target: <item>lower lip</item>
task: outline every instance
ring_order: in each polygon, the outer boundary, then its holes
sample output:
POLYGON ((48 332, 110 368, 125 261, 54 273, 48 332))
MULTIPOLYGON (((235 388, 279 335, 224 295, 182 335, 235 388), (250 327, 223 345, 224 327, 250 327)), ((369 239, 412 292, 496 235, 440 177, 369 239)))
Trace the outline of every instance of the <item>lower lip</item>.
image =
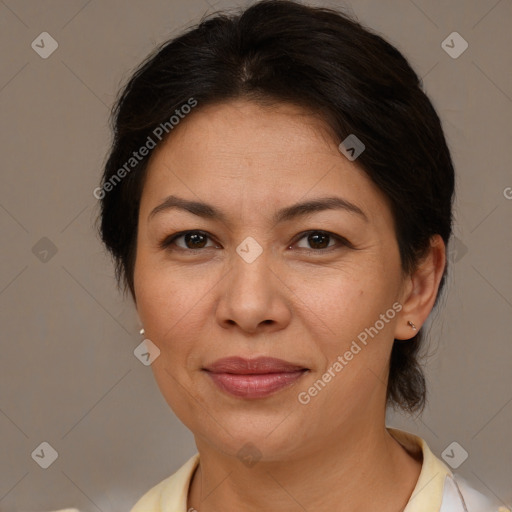
POLYGON ((295 383, 307 370, 300 371, 262 374, 240 374, 218 373, 207 372, 210 377, 217 386, 222 390, 236 397, 251 399, 252 398, 262 398, 273 394, 295 383))

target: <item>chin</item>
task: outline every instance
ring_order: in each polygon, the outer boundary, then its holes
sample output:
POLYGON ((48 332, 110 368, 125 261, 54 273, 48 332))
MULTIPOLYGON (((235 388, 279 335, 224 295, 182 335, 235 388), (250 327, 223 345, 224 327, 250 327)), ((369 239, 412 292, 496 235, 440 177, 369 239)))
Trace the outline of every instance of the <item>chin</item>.
POLYGON ((299 426, 289 418, 285 420, 286 414, 281 413, 280 415, 258 417, 254 415, 238 414, 231 417, 224 416, 220 425, 215 424, 214 430, 204 431, 205 424, 195 425, 199 437, 204 440, 212 447, 228 456, 244 459, 267 461, 276 461, 286 459, 304 447, 304 437, 299 426))

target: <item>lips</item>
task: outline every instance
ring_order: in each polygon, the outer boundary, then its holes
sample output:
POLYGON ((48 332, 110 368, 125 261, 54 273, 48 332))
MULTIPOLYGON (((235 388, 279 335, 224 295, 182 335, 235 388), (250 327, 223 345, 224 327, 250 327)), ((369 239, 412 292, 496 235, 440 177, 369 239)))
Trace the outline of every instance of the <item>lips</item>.
POLYGON ((243 374, 243 375, 254 374, 284 373, 297 371, 305 369, 305 367, 290 363, 283 360, 269 357, 261 357, 253 359, 247 359, 240 357, 230 357, 217 360, 205 368, 208 371, 215 373, 220 373, 243 374))
POLYGON ((203 369, 216 385, 223 391, 231 395, 242 398, 262 398, 275 393, 293 384, 309 370, 305 367, 279 359, 267 357, 261 357, 254 359, 247 359, 240 357, 230 357, 217 360, 203 369))

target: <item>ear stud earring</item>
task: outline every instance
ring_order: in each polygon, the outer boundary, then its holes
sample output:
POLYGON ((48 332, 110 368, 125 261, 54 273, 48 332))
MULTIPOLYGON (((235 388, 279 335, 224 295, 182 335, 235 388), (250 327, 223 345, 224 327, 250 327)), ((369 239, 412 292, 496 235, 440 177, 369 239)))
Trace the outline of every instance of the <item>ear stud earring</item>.
POLYGON ((410 327, 414 330, 417 330, 417 328, 413 322, 409 321, 407 322, 410 327))
POLYGON ((139 332, 141 336, 144 336, 145 332, 145 329, 143 328, 141 328, 139 332))

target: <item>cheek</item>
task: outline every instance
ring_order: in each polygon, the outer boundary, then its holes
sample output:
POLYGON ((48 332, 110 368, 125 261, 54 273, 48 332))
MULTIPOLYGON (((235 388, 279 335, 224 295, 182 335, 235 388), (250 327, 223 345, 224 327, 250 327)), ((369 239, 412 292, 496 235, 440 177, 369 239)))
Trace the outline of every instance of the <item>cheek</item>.
POLYGON ((362 403, 367 404, 376 398, 378 403, 385 391, 385 379, 393 337, 395 311, 396 282, 391 269, 386 277, 378 267, 365 266, 363 271, 355 266, 324 280, 312 276, 303 282, 304 290, 308 289, 307 298, 308 308, 304 308, 304 314, 307 315, 310 340, 321 363, 307 385, 299 390, 306 399, 311 391, 311 403, 306 410, 323 417, 327 424, 340 425, 356 414, 363 414, 362 403))
POLYGON ((190 400, 190 390, 194 389, 193 376, 189 370, 193 366, 191 355, 198 336, 201 304, 200 300, 209 288, 203 281, 191 282, 183 273, 175 269, 171 273, 168 269, 160 268, 156 262, 142 253, 137 262, 134 277, 137 301, 137 309, 148 338, 159 348, 160 354, 151 365, 154 377, 162 395, 171 409, 190 428, 198 428, 192 422, 193 418, 201 415, 201 395, 194 400, 190 400))
POLYGON ((185 265, 162 263, 160 258, 142 253, 136 265, 135 282, 138 312, 146 332, 146 336, 160 349, 160 355, 152 364, 155 377, 170 406, 174 409, 174 404, 183 402, 183 386, 188 389, 195 387, 194 380, 197 369, 204 362, 202 358, 212 342, 210 339, 212 319, 214 314, 213 302, 218 292, 216 288, 223 274, 208 269, 206 265, 201 269, 185 265))
POLYGON ((355 263, 341 267, 328 269, 322 268, 296 274, 290 287, 298 298, 296 304, 304 313, 308 319, 308 324, 315 327, 319 336, 334 348, 339 349, 341 344, 348 343, 362 331, 376 322, 382 314, 392 307, 396 294, 395 270, 383 268, 381 264, 355 263))
POLYGON ((158 342, 162 343, 169 337, 175 335, 175 331, 182 331, 184 324, 189 325, 190 321, 201 307, 201 299, 205 298, 211 286, 207 280, 195 277, 186 268, 163 264, 156 258, 142 252, 136 263, 134 278, 138 312, 147 332, 152 334, 158 342))
MULTIPOLYGON (((304 284, 304 291, 308 288, 307 301, 311 311, 305 313, 310 320, 309 333, 315 352, 321 355, 321 362, 308 385, 314 385, 313 393, 324 385, 317 380, 328 381, 325 388, 314 399, 315 404, 310 410, 329 417, 333 424, 341 423, 351 414, 362 413, 359 408, 361 401, 367 403, 375 396, 380 396, 385 392, 384 385, 393 338, 396 289, 395 271, 389 267, 385 273, 381 264, 355 265, 337 271, 327 279, 311 276, 304 284), (318 328, 311 326, 313 321, 318 328)), ((307 393, 309 388, 299 390, 307 393)))

